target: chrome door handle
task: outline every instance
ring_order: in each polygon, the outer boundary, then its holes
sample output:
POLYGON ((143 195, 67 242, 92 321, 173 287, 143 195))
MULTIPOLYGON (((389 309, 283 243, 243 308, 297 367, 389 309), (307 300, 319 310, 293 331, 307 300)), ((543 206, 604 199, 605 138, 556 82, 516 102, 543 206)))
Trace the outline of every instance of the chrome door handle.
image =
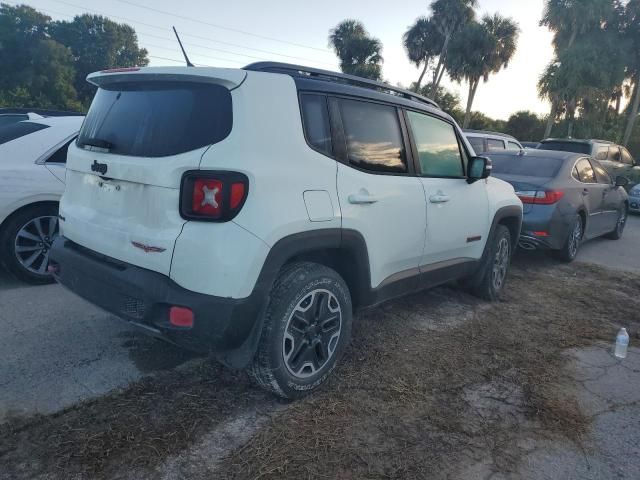
POLYGON ((349 195, 348 199, 349 203, 354 204, 373 204, 378 202, 378 198, 374 196, 367 194, 359 193, 361 194, 353 194, 349 195))
POLYGON ((445 203, 449 201, 450 201, 450 196, 444 194, 440 192, 438 194, 430 196, 429 199, 431 203, 445 203))

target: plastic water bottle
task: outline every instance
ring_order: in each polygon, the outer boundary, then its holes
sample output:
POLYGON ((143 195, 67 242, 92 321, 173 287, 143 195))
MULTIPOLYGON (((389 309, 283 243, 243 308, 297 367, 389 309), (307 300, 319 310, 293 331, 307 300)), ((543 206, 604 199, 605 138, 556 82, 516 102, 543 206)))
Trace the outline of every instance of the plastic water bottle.
POLYGON ((626 358, 627 354, 627 350, 629 343, 629 336, 625 328, 621 328, 618 333, 616 337, 616 341, 615 346, 614 355, 619 358, 626 358))

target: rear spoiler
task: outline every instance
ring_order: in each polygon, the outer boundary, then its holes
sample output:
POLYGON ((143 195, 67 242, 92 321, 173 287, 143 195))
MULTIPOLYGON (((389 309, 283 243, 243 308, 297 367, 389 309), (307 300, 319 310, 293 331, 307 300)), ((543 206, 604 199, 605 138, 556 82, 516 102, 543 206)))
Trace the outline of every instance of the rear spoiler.
POLYGON ((221 85, 231 90, 241 85, 247 75, 246 71, 238 69, 232 69, 205 67, 133 67, 131 68, 119 68, 92 73, 87 76, 87 81, 99 87, 116 83, 135 82, 172 81, 181 82, 211 83, 221 85))

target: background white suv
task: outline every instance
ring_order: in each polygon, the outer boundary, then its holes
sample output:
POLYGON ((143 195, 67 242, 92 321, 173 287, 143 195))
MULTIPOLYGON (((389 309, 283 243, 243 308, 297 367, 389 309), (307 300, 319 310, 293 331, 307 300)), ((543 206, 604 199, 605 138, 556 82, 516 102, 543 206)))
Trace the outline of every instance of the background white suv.
POLYGON ((68 145, 76 138, 84 116, 59 117, 35 118, 31 120, 17 122, 0 127, 0 260, 9 271, 22 280, 32 283, 45 283, 54 280, 47 271, 49 250, 58 229, 58 202, 64 190, 65 166, 68 145))
POLYGON ((247 369, 259 384, 283 397, 297 398, 324 382, 349 343, 353 310, 377 304, 394 297, 461 278, 483 298, 494 299, 500 294, 521 226, 522 205, 509 184, 491 177, 488 159, 470 157, 471 148, 455 122, 427 98, 356 77, 284 64, 260 63, 241 69, 187 68, 148 68, 107 71, 90 75, 87 79, 99 87, 76 144, 70 147, 67 169, 67 186, 60 208, 61 235, 53 246, 51 267, 60 282, 78 294, 150 332, 187 347, 213 352, 228 366, 247 369))

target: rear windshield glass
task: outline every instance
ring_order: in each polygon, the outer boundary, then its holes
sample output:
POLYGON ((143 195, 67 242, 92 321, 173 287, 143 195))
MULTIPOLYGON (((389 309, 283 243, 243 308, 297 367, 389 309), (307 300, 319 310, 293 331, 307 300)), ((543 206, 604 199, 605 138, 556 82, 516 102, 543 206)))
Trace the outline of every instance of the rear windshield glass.
POLYGON ((555 158, 534 157, 523 155, 525 156, 508 156, 492 157, 493 173, 498 174, 503 174, 529 176, 548 178, 552 178, 556 176, 562 165, 563 160, 555 158))
POLYGON ((77 143, 81 147, 91 146, 107 148, 110 153, 146 157, 160 157, 174 155, 194 150, 221 141, 230 133, 232 126, 232 102, 229 90, 218 85, 191 83, 146 82, 144 83, 116 84, 101 88, 97 92, 80 132, 77 143))
POLYGON ((579 153, 586 154, 591 154, 591 145, 587 143, 569 142, 553 141, 551 142, 545 142, 540 144, 539 149, 547 150, 560 151, 579 153))
POLYGON ((0 127, 0 145, 43 129, 48 128, 48 126, 43 124, 23 121, 0 127))

